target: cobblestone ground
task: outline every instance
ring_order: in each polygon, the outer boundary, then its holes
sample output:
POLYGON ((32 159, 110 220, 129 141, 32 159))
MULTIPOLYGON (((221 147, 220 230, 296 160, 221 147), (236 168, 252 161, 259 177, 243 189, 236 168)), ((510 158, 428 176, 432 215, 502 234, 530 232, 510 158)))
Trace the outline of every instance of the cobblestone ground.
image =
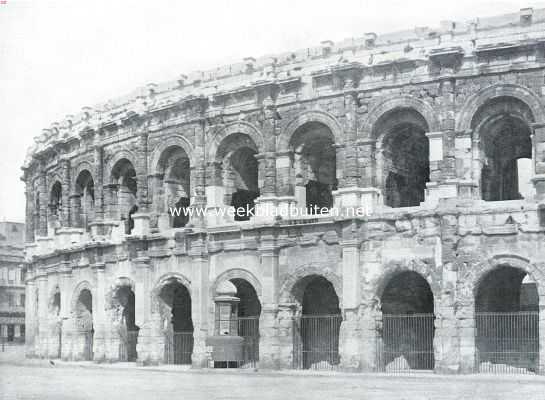
POLYGON ((133 400, 156 399, 220 399, 225 400, 264 399, 361 399, 430 400, 457 399, 472 400, 479 399, 540 400, 545 399, 545 377, 443 376, 393 376, 362 374, 348 374, 314 375, 306 373, 188 371, 143 369, 129 366, 108 366, 104 367, 60 364, 51 365, 46 361, 23 365, 4 362, 0 364, 0 399, 68 399, 72 400, 87 399, 129 399, 133 400))

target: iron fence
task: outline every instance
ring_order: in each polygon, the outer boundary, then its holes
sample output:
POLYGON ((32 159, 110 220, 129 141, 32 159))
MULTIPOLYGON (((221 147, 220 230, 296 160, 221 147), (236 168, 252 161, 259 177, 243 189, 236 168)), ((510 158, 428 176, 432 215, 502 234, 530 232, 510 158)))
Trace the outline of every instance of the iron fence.
POLYGON ((122 361, 132 362, 137 360, 137 353, 136 349, 139 330, 129 331, 131 330, 120 333, 119 352, 119 360, 122 361))
POLYGON ((192 360, 191 359, 194 343, 193 332, 170 332, 166 334, 165 341, 165 364, 180 364, 191 365, 192 360))
POLYGON ((304 315, 293 320, 293 369, 333 370, 338 369, 340 363, 339 346, 339 335, 342 319, 342 315, 304 315))
POLYGON ((476 350, 475 355, 476 371, 482 373, 510 373, 519 374, 538 373, 539 359, 539 312, 477 312, 475 316, 476 330, 475 342, 476 350))
POLYGON ((377 359, 376 366, 378 371, 387 372, 406 372, 422 370, 434 370, 434 350, 433 346, 434 328, 434 320, 435 318, 433 314, 408 314, 406 315, 383 315, 377 322, 377 347, 376 351, 377 359))
POLYGON ((237 321, 238 327, 238 335, 243 337, 243 359, 239 361, 239 367, 244 367, 255 368, 259 359, 259 316, 253 316, 251 317, 238 317, 237 321))

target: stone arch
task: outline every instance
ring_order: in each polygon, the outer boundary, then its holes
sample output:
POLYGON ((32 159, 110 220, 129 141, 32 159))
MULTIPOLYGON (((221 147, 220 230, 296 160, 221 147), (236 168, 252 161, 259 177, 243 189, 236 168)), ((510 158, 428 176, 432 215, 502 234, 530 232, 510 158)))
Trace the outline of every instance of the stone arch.
POLYGON ((378 280, 375 286, 374 295, 375 300, 374 302, 378 311, 380 311, 380 302, 385 289, 392 278, 404 272, 414 272, 420 275, 428 284, 433 295, 435 301, 438 301, 441 297, 441 287, 440 282, 431 279, 431 273, 434 267, 434 266, 421 260, 409 260, 404 262, 392 261, 384 265, 384 272, 378 280))
POLYGON ((283 283, 280 287, 279 294, 279 304, 292 304, 297 302, 293 290, 300 280, 310 276, 319 276, 324 278, 331 283, 336 293, 339 300, 339 308, 342 309, 342 278, 329 268, 312 265, 307 265, 299 268, 294 272, 286 277, 283 283))
POLYGON ((467 128, 471 130, 475 147, 479 155, 479 166, 473 171, 475 180, 479 185, 483 201, 489 201, 514 200, 533 196, 533 186, 530 182, 533 173, 532 158, 533 149, 532 140, 532 124, 536 121, 535 110, 529 105, 527 96, 512 96, 513 90, 506 90, 504 85, 491 93, 487 92, 471 104, 476 107, 470 111, 474 114, 468 115, 467 128))
POLYGON ((298 128, 307 123, 312 122, 317 122, 326 126, 332 133, 335 139, 335 143, 338 144, 343 143, 344 136, 342 127, 335 117, 325 111, 317 110, 307 110, 299 114, 289 122, 287 123, 278 140, 277 151, 288 151, 290 143, 294 134, 298 128))
POLYGON ((262 297, 262 287, 260 282, 256 276, 251 272, 245 269, 241 268, 234 268, 225 271, 218 276, 216 278, 214 282, 210 288, 210 294, 212 299, 216 292, 217 287, 223 282, 228 280, 235 279, 243 279, 250 283, 253 287, 257 294, 260 301, 262 297))
POLYGON ((156 312, 159 311, 160 294, 163 287, 171 283, 176 282, 182 285, 186 288, 188 292, 190 297, 192 296, 191 289, 191 281, 184 275, 180 273, 174 272, 168 272, 159 277, 156 281, 151 292, 151 296, 152 312, 156 312))
POLYGON ((93 304, 92 305, 94 310, 95 308, 95 303, 96 301, 93 288, 90 282, 86 280, 85 281, 81 281, 74 289, 71 301, 70 312, 74 312, 76 308, 80 293, 84 290, 87 289, 91 293, 92 297, 93 304))
MULTIPOLYGON (((494 270, 502 266, 510 266, 514 268, 519 269, 527 273, 533 280, 536 284, 540 299, 545 298, 545 288, 541 283, 545 277, 545 274, 534 264, 528 259, 518 255, 508 254, 499 254, 501 255, 496 255, 481 263, 479 263, 465 273, 464 281, 469 282, 471 286, 471 290, 474 300, 480 285, 485 277, 494 270)), ((543 306, 541 300, 539 306, 543 306)))
POLYGON ((194 150, 192 145, 184 136, 175 134, 177 135, 171 135, 165 138, 161 138, 161 139, 151 152, 151 155, 149 159, 149 171, 152 173, 159 173, 159 167, 161 158, 166 150, 172 147, 179 147, 184 150, 190 161, 190 165, 192 168, 195 164, 195 157, 194 150))
POLYGON ((184 275, 180 273, 174 272, 167 272, 157 279, 153 287, 152 291, 157 291, 158 294, 162 287, 171 282, 175 281, 181 284, 186 287, 191 295, 191 281, 184 275))
POLYGON ((135 284, 134 280, 128 277, 122 276, 116 278, 114 282, 110 285, 105 295, 105 302, 106 306, 111 306, 117 290, 122 287, 126 287, 130 288, 134 293, 135 289, 135 284))
POLYGON ((498 254, 472 267, 465 275, 466 279, 471 278, 468 284, 472 291, 467 290, 464 294, 469 298, 467 315, 473 315, 475 334, 475 364, 478 372, 503 371, 505 365, 536 373, 543 364, 544 354, 539 334, 544 328, 540 315, 543 309, 545 293, 542 286, 543 272, 528 259, 518 255, 508 254, 498 254), (525 283, 526 277, 530 277, 529 285, 525 283), (502 343, 510 343, 504 347, 502 343))
POLYGON ((94 177, 93 173, 94 169, 90 162, 86 161, 82 161, 73 169, 73 173, 71 178, 72 182, 71 181, 72 187, 72 191, 75 192, 76 184, 78 178, 82 172, 87 171, 89 172, 94 182, 94 177))
POLYGON ((362 127, 362 135, 358 135, 367 138, 371 138, 372 136, 375 125, 384 114, 398 109, 410 109, 415 111, 421 115, 425 120, 430 132, 440 131, 440 122, 435 111, 431 105, 425 101, 408 95, 391 98, 385 98, 379 102, 369 111, 368 116, 362 127))
POLYGON ((48 177, 48 193, 51 193, 51 191, 54 185, 58 182, 62 185, 63 180, 61 178, 57 173, 55 173, 48 177))
POLYGON ((117 163, 122 160, 125 159, 130 162, 135 169, 137 165, 136 160, 137 158, 133 152, 129 150, 123 149, 118 151, 106 162, 106 166, 104 172, 104 184, 111 183, 112 177, 112 172, 117 163))
POLYGON ((58 179, 51 180, 48 192, 48 202, 49 212, 53 215, 59 216, 61 212, 63 204, 62 205, 63 199, 63 192, 67 189, 63 187, 62 180, 58 179))
POLYGON ((456 131, 466 131, 470 129, 473 118, 481 106, 483 106, 485 103, 498 97, 513 97, 525 103, 530 109, 536 122, 541 123, 545 122, 545 112, 543 104, 537 95, 529 89, 523 86, 515 84, 495 84, 480 90, 468 98, 461 108, 456 119, 456 131))
POLYGON ((265 143, 263 135, 257 127, 245 121, 239 121, 228 124, 215 133, 210 139, 208 144, 207 161, 211 162, 216 159, 218 149, 223 140, 233 134, 240 134, 248 136, 255 144, 257 148, 257 152, 261 153, 265 151, 265 143))

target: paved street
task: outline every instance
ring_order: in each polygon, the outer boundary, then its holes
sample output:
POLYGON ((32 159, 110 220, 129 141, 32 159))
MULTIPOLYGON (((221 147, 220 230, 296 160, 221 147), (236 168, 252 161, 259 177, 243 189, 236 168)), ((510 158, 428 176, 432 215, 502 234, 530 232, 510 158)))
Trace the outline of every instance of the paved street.
POLYGON ((132 400, 157 399, 217 399, 228 400, 261 399, 361 399, 432 400, 455 399, 474 400, 479 399, 540 400, 545 399, 545 378, 540 377, 446 376, 391 376, 362 374, 332 374, 328 376, 305 373, 241 372, 211 371, 213 372, 145 369, 130 367, 126 368, 111 366, 104 367, 69 365, 50 365, 45 361, 29 365, 0 364, 0 399, 68 399, 72 400, 87 399, 128 399, 132 400))

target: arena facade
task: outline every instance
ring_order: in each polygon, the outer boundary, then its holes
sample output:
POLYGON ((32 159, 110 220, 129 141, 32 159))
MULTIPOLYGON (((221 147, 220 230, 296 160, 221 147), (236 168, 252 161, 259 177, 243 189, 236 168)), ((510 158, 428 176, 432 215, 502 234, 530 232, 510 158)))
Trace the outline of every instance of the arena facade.
POLYGON ((148 85, 127 96, 68 116, 37 135, 23 167, 26 190, 26 316, 28 356, 104 362, 135 361, 144 365, 170 363, 204 367, 213 365, 207 338, 231 332, 243 338, 243 359, 226 366, 257 366, 261 368, 322 368, 355 371, 432 370, 445 373, 545 371, 545 199, 545 10, 522 9, 518 13, 464 22, 443 21, 438 29, 423 28, 383 35, 367 33, 362 37, 257 59, 250 57, 237 64, 181 76, 176 81, 148 85), (285 217, 270 212, 292 208, 326 207, 332 210, 285 217), (244 206, 263 213, 234 215, 217 211, 244 206), (233 298, 233 315, 218 312, 220 299, 233 298), (363 207, 366 215, 352 215, 348 210, 363 207), (186 210, 176 216, 171 209, 186 210))

